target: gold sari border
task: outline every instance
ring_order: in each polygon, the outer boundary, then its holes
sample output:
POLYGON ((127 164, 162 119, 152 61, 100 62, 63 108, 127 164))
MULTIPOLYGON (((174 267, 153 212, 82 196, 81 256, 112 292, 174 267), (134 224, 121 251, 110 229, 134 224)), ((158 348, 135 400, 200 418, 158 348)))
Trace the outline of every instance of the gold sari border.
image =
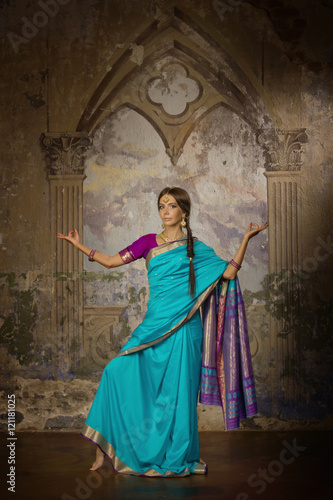
MULTIPOLYGON (((227 406, 225 384, 225 378, 224 361, 223 354, 221 346, 217 355, 217 366, 218 382, 220 390, 220 394, 222 402, 222 409, 223 417, 225 425, 225 430, 227 430, 227 421, 226 412, 227 406)), ((219 307, 219 316, 218 321, 225 321, 225 310, 226 304, 224 299, 223 304, 224 305, 219 307)), ((228 281, 222 283, 221 296, 226 297, 228 288, 228 281)), ((219 337, 217 340, 217 344, 220 345, 221 338, 219 337)), ((222 327, 220 328, 221 332, 222 332, 222 327)))
POLYGON ((185 324, 188 321, 192 318, 195 313, 201 306, 206 299, 215 287, 221 278, 219 277, 205 290, 197 300, 187 315, 179 322, 166 333, 160 337, 152 341, 121 351, 117 355, 117 357, 127 355, 132 353, 137 352, 152 346, 164 340, 169 337, 185 324))
MULTIPOLYGON (((187 244, 187 238, 182 238, 182 239, 160 245, 151 249, 147 255, 146 260, 146 266, 147 270, 148 270, 151 259, 166 252, 170 251, 176 248, 183 246, 187 244)), ((193 237, 193 241, 197 241, 198 239, 197 237, 193 237)))
MULTIPOLYGON (((187 238, 182 238, 182 239, 160 245, 151 249, 148 253, 146 259, 146 267, 148 271, 150 260, 156 256, 157 256, 174 249, 185 245, 187 242, 187 238)), ((194 240, 197 238, 193 238, 194 240)))
POLYGON ((120 460, 116 457, 114 448, 112 446, 104 437, 104 436, 94 429, 89 426, 85 424, 81 433, 81 434, 88 439, 98 445, 101 450, 108 456, 111 461, 115 471, 120 473, 129 474, 133 474, 138 475, 138 473, 133 470, 120 460))
MULTIPOLYGON (((105 439, 103 435, 84 423, 84 426, 81 435, 96 444, 111 461, 115 472, 130 475, 150 477, 183 477, 191 474, 189 467, 186 467, 183 473, 179 474, 169 470, 167 470, 164 475, 152 468, 145 471, 144 473, 135 471, 129 467, 116 456, 113 446, 105 439)), ((204 461, 201 459, 195 466, 194 474, 205 474, 207 467, 204 461)))

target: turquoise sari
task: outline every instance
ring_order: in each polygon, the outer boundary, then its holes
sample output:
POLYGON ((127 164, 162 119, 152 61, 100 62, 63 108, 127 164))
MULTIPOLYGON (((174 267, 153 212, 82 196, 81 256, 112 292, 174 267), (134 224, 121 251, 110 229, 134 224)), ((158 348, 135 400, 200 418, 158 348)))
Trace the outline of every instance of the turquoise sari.
POLYGON ((237 282, 227 282, 220 278, 229 263, 219 258, 212 249, 199 241, 195 241, 195 258, 196 292, 195 297, 191 297, 188 290, 188 278, 189 262, 186 252, 186 239, 151 249, 146 259, 150 294, 145 317, 116 357, 105 368, 82 434, 98 445, 112 461, 115 470, 120 473, 157 477, 185 476, 191 474, 205 474, 208 468, 199 455, 197 408, 199 386, 201 381, 200 399, 205 404, 218 404, 222 406, 227 429, 239 425, 239 419, 256 411, 253 391, 248 398, 240 386, 242 378, 253 378, 250 363, 248 340, 240 349, 239 330, 235 329, 238 306, 237 302, 240 291, 235 294, 237 282), (237 360, 237 371, 231 366, 233 377, 225 374, 230 367, 228 362, 223 362, 224 342, 228 344, 226 351, 230 359, 230 347, 237 351, 232 359, 237 360), (243 357, 247 368, 242 375, 243 357), (230 338, 227 333, 226 328, 233 330, 230 338), (228 305, 228 295, 232 301, 228 305))

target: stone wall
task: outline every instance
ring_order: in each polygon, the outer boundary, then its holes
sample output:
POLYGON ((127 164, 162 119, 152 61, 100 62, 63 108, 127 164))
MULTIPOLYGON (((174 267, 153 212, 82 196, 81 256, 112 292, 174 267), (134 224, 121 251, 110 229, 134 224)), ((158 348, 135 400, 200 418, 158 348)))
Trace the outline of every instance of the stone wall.
MULTIPOLYGON (((247 309, 260 412, 252 428, 271 428, 308 422, 319 426, 330 420, 332 365, 332 210, 332 34, 333 3, 304 1, 178 0, 115 0, 97 3, 90 0, 53 0, 1 2, 1 115, 0 300, 1 418, 5 427, 7 393, 16 393, 18 429, 79 429, 89 409, 104 366, 113 358, 145 314, 148 290, 144 262, 137 262, 112 273, 86 261, 73 249, 56 240, 55 232, 77 228, 87 245, 113 255, 143 233, 160 231, 155 197, 165 185, 181 185, 190 192, 193 203, 192 226, 196 235, 212 246, 225 260, 232 257, 249 222, 270 219, 269 233, 251 242, 240 277, 247 309)), ((200 429, 222 429, 219 408, 198 408, 200 429)))

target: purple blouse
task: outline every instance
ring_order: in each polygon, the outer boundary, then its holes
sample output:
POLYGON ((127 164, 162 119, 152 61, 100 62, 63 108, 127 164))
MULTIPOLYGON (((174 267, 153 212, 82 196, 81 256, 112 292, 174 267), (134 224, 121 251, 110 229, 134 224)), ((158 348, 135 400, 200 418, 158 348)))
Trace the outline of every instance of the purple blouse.
POLYGON ((150 250, 158 246, 156 239, 157 234, 152 233, 143 236, 124 249, 119 252, 120 256, 124 262, 124 263, 128 263, 143 257, 146 258, 150 250))

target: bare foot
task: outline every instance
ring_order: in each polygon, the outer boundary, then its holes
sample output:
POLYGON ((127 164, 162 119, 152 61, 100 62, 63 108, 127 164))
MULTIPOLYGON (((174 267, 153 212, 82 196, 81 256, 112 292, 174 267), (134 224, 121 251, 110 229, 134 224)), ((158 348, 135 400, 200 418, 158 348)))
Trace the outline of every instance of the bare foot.
POLYGON ((104 454, 98 446, 96 449, 96 459, 92 466, 91 465, 90 470, 96 470, 100 468, 103 464, 104 460, 104 454))

